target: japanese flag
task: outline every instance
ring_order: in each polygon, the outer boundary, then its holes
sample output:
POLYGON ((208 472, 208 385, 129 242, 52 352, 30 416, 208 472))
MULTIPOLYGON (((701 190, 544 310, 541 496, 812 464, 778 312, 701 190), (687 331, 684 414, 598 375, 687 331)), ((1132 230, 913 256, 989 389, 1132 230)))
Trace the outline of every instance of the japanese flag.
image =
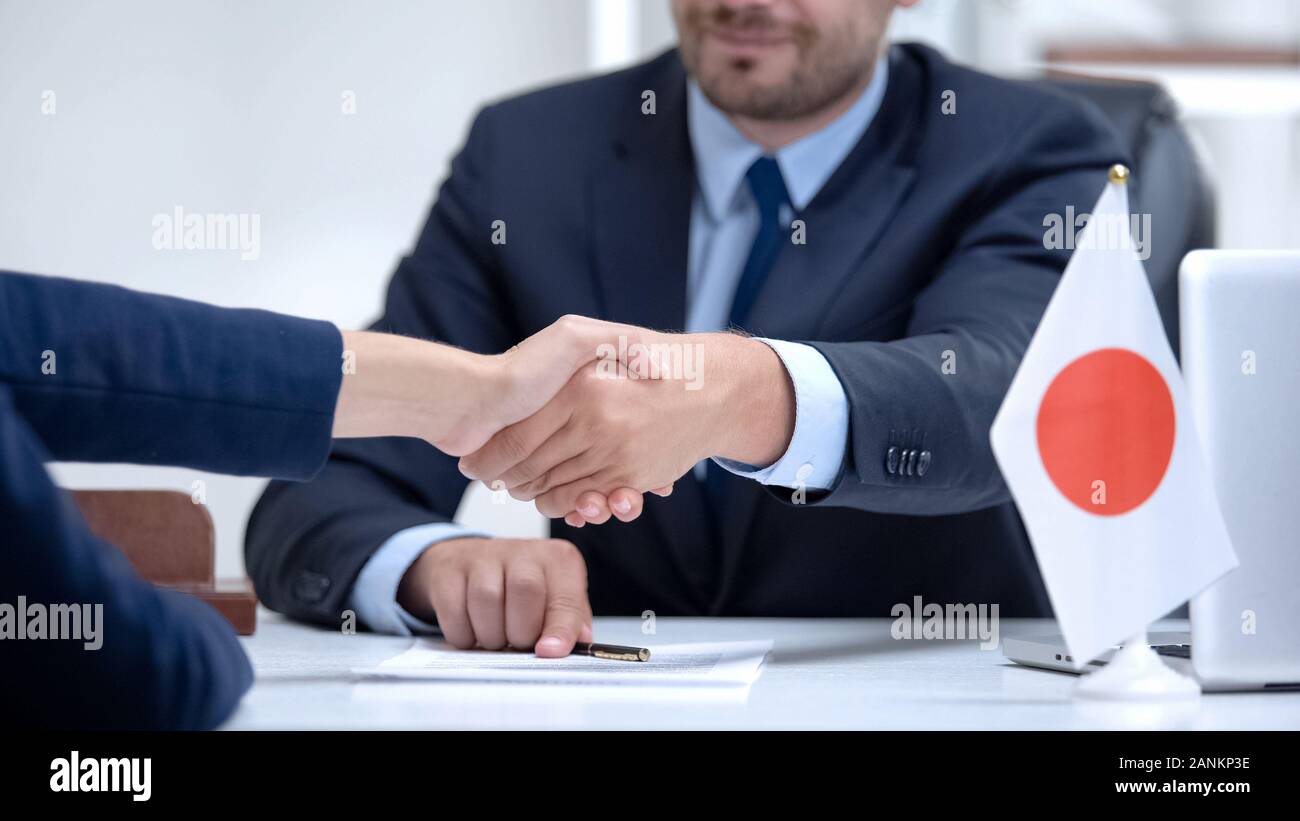
POLYGON ((1026 526, 1058 620, 1075 666, 1082 666, 1118 642, 1143 634, 1146 627, 1237 565, 1212 488, 1188 406, 1186 392, 1130 232, 1126 169, 1117 166, 1078 239, 1076 247, 991 428, 992 449, 1026 526))

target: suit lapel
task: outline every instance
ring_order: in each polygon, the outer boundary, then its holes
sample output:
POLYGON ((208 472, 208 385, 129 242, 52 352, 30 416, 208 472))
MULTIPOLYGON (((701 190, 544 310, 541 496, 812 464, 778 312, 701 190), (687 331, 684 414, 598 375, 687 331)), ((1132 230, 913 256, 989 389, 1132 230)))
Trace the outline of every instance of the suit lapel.
POLYGON ((657 114, 642 114, 640 94, 629 95, 629 114, 615 139, 608 164, 598 168, 591 181, 590 218, 601 303, 606 319, 664 330, 681 330, 685 325, 689 229, 695 176, 686 123, 686 77, 678 60, 668 61, 656 84, 657 114))
MULTIPOLYGON (((890 80, 881 108, 857 145, 797 219, 805 221, 806 243, 784 246, 755 302, 748 329, 756 335, 785 340, 816 339, 852 278, 858 275, 916 179, 915 153, 922 131, 915 102, 922 81, 915 67, 896 55, 890 65, 890 80)), ((726 606, 758 505, 768 491, 754 481, 730 483, 722 536, 722 581, 710 612, 721 612, 726 606)), ((869 304, 852 307, 865 313, 878 309, 869 304)))

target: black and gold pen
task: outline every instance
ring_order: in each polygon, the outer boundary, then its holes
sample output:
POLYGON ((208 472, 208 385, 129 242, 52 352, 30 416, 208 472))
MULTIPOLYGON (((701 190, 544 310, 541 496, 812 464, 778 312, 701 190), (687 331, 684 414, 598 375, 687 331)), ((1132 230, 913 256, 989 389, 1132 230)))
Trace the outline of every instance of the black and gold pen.
POLYGON ((651 651, 646 648, 583 642, 576 642, 572 653, 576 655, 586 655, 604 659, 625 661, 644 662, 650 659, 651 651))

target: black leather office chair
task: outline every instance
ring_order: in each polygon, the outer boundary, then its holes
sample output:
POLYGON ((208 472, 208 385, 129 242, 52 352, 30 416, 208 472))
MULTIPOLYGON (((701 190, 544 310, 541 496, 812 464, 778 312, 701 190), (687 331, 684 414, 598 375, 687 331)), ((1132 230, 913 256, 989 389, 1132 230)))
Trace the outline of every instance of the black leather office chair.
POLYGON ((1199 154, 1179 120, 1174 100, 1157 84, 1052 73, 1041 82, 1051 87, 1083 98, 1096 106, 1115 128, 1134 163, 1130 185, 1130 207, 1135 214, 1151 213, 1150 256, 1144 263, 1167 334, 1177 356, 1179 347, 1178 304, 1178 269, 1184 254, 1195 249, 1215 246, 1215 197, 1199 154))

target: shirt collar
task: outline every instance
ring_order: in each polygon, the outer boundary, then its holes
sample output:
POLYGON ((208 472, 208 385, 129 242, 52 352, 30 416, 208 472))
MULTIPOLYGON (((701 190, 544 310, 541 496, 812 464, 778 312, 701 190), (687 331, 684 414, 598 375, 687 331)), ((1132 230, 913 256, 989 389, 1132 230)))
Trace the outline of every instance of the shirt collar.
MULTIPOLYGON (((868 128, 881 104, 887 83, 888 59, 882 55, 867 87, 849 109, 823 128, 777 151, 775 157, 782 172, 795 210, 802 211, 848 155, 868 128)), ((762 147, 746 138, 705 96, 693 79, 688 82, 688 129, 695 160, 697 177, 705 205, 713 221, 721 221, 729 210, 749 168, 763 153, 762 147)))

